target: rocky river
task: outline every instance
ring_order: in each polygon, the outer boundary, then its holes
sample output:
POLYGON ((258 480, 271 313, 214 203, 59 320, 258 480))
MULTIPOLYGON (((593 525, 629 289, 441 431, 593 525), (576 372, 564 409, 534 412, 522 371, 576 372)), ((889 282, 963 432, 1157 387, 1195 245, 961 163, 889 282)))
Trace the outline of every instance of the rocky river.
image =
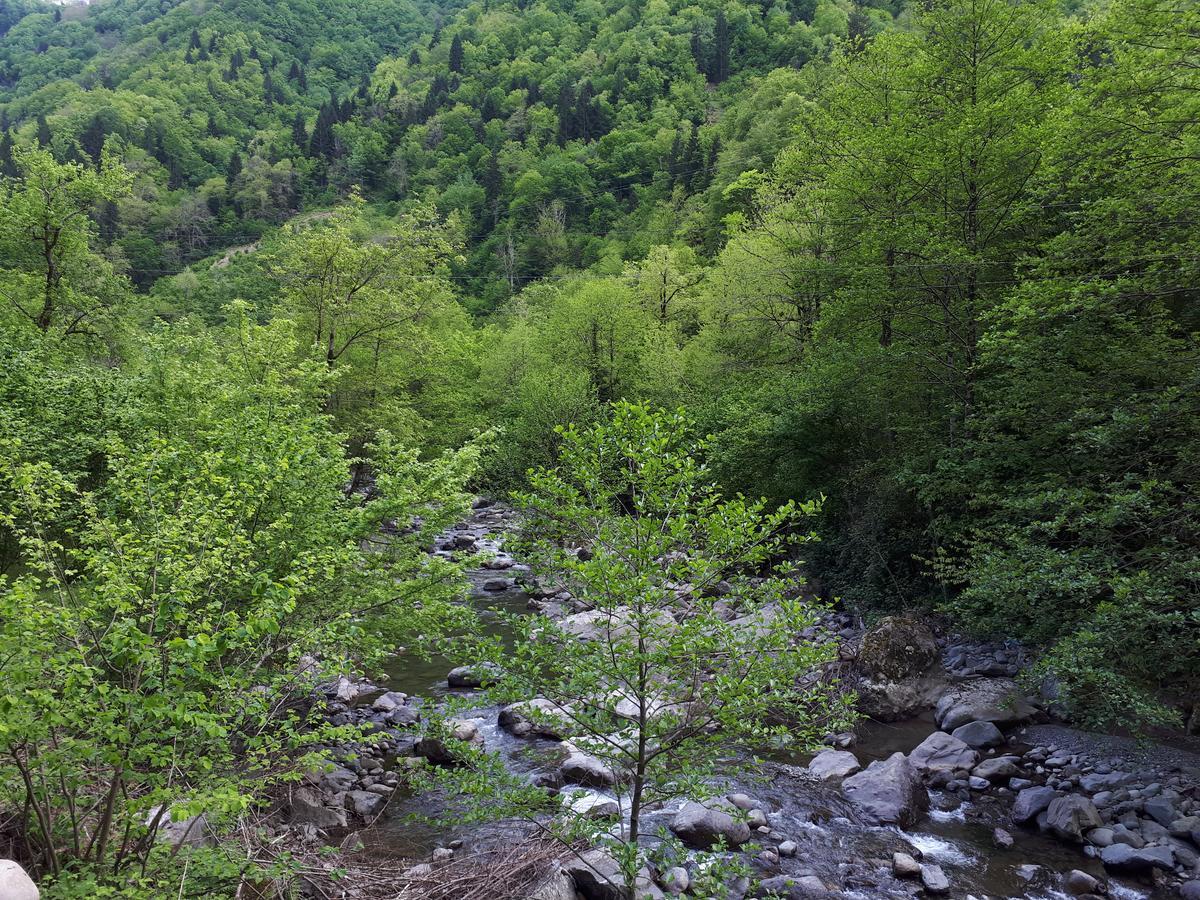
MULTIPOLYGON (((693 846, 722 833, 733 844, 745 844, 759 887, 734 886, 730 896, 1038 898, 1200 898, 1200 754, 1185 742, 1151 744, 1120 736, 1090 734, 1054 720, 1052 700, 1024 696, 1012 678, 1029 662, 1020 647, 977 643, 936 633, 923 622, 896 616, 867 629, 846 613, 832 613, 824 624, 823 639, 836 640, 845 677, 856 683, 866 715, 852 733, 829 736, 830 748, 814 756, 773 751, 749 778, 731 777, 719 786, 725 802, 680 803, 651 815, 693 846)), ((597 810, 615 798, 612 785, 569 763, 561 741, 521 726, 521 718, 488 704, 464 660, 417 661, 401 656, 370 683, 344 679, 328 688, 332 713, 340 721, 365 721, 386 735, 373 751, 340 753, 336 767, 295 792, 291 820, 336 838, 353 831, 361 856, 393 867, 402 864, 421 874, 523 832, 516 823, 438 828, 413 819, 436 812, 436 800, 405 789, 405 768, 439 760, 420 734, 423 712, 450 695, 479 698, 479 705, 458 718, 460 735, 502 755, 508 768, 555 789, 575 792, 597 810)), ((512 610, 536 608, 556 616, 579 615, 582 607, 570 598, 526 588, 526 569, 504 552, 503 535, 513 520, 507 508, 483 502, 468 520, 440 538, 434 553, 486 555, 486 563, 470 572, 475 597, 484 605, 512 610)), ((609 900, 620 895, 568 863, 566 875, 557 874, 529 900, 609 900)), ((668 870, 648 872, 644 892, 654 898, 686 893, 688 860, 668 870)))

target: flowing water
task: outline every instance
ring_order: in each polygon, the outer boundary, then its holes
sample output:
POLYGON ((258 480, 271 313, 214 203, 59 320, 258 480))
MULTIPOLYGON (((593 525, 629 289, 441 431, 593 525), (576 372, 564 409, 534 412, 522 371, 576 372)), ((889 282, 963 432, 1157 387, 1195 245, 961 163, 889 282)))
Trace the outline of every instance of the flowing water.
MULTIPOLYGON (((892 852, 919 850, 925 860, 941 865, 949 878, 954 898, 969 896, 1066 900, 1059 888, 1061 874, 1077 868, 1105 878, 1102 866, 1073 848, 1031 831, 1010 826, 1007 799, 976 795, 968 802, 934 790, 929 813, 911 830, 867 826, 856 822, 854 811, 837 788, 815 783, 802 774, 809 757, 774 753, 751 778, 731 777, 723 787, 755 797, 767 814, 772 829, 799 844, 799 852, 765 874, 818 874, 828 883, 844 885, 843 897, 912 897, 912 883, 896 881, 890 870, 892 852), (991 837, 996 826, 1009 829, 1016 841, 1011 849, 997 849, 991 837)), ((518 823, 434 827, 413 821, 411 817, 436 815, 441 808, 437 797, 397 794, 389 805, 389 817, 361 834, 368 852, 379 857, 419 859, 457 839, 469 849, 511 838, 524 827, 518 823)), ((553 770, 564 754, 556 741, 514 737, 497 726, 498 707, 483 705, 465 714, 477 721, 489 750, 501 754, 509 770, 530 775, 553 770)), ((385 671, 388 687, 435 703, 449 694, 470 697, 472 693, 448 689, 446 672, 471 660, 439 659, 422 662, 405 656, 395 658, 385 671)), ((853 751, 863 765, 898 751, 908 753, 936 728, 931 716, 896 723, 860 722, 853 751)), ((486 580, 512 573, 476 569, 470 573, 476 600, 483 606, 518 612, 527 608, 528 595, 515 586, 498 593, 483 590, 486 580)), ((1110 896, 1123 900, 1158 897, 1148 887, 1111 880, 1110 896)), ((674 810, 668 807, 649 816, 650 828, 668 822, 674 810)), ((500 634, 501 625, 492 617, 489 628, 500 634)), ((479 542, 494 551, 496 543, 479 542)), ((493 512, 492 523, 504 520, 493 512)))

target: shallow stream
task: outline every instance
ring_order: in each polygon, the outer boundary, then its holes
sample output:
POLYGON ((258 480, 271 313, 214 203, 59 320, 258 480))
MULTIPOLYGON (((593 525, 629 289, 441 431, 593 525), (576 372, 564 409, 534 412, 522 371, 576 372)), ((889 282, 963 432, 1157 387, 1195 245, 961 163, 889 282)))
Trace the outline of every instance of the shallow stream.
MULTIPOLYGON (((810 757, 775 753, 752 778, 730 778, 727 792, 743 792, 759 800, 773 829, 799 845, 799 852, 765 874, 818 874, 828 883, 844 885, 844 897, 912 897, 912 882, 899 882, 891 876, 890 861, 893 851, 919 849, 925 860, 940 864, 951 881, 953 898, 965 896, 1067 900, 1059 888, 1061 874, 1077 868, 1105 878, 1103 867, 1074 848, 1035 832, 1010 825, 1006 799, 981 794, 969 802, 932 790, 930 812, 910 831, 856 824, 852 808, 835 787, 815 783, 802 772, 810 757), (1008 829, 1016 840, 1012 848, 998 849, 991 836, 996 826, 1008 829)), ((419 859, 457 839, 469 849, 506 837, 522 826, 512 822, 483 826, 437 827, 414 823, 410 816, 437 814, 436 799, 399 794, 389 804, 388 817, 362 834, 367 854, 384 858, 419 859)), ((489 750, 500 753, 510 770, 530 774, 553 769, 563 754, 556 741, 514 737, 497 726, 497 707, 484 705, 466 715, 477 720, 489 750)), ((894 723, 863 721, 856 730, 857 741, 851 749, 863 765, 898 751, 908 753, 936 728, 930 716, 894 723)), ((435 703, 448 694, 471 695, 447 688, 446 672, 470 660, 438 659, 426 662, 398 656, 386 669, 387 687, 435 703)), ((484 591, 484 582, 510 573, 482 569, 469 572, 476 600, 484 606, 519 612, 527 608, 528 596, 516 586, 501 592, 484 591)), ((1122 900, 1158 897, 1147 887, 1110 880, 1110 896, 1122 900)), ((651 815, 652 825, 670 820, 671 808, 651 815)), ((494 540, 479 542, 494 549, 494 540)))

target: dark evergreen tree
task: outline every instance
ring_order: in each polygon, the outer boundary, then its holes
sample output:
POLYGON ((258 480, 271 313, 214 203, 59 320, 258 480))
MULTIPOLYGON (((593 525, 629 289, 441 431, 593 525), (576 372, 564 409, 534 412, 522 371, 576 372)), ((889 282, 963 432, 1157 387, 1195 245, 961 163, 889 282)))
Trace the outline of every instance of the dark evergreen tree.
POLYGON ((210 136, 217 137, 220 133, 214 114, 210 112, 207 117, 206 133, 210 136))
POLYGON ((230 182, 237 178, 243 168, 242 160, 239 152, 236 149, 231 155, 227 167, 227 177, 230 182))
POLYGON ((272 107, 276 98, 276 90, 271 72, 266 70, 263 77, 263 88, 264 102, 268 108, 272 107))
POLYGON ((681 133, 676 130, 665 168, 669 176, 669 184, 674 185, 678 178, 682 167, 683 141, 681 133))
POLYGON ((303 112, 298 111, 295 116, 292 127, 292 139, 296 146, 303 151, 308 147, 308 135, 305 118, 303 112))
POLYGON ((388 96, 389 99, 395 98, 398 94, 398 87, 396 83, 392 82, 389 87, 388 96))
POLYGON ((200 61, 207 61, 210 59, 210 55, 206 48, 202 46, 197 52, 197 59, 200 61))
POLYGON ((500 110, 497 102, 494 96, 490 91, 484 94, 480 107, 480 114, 482 122, 486 123, 500 116, 500 110))
POLYGON ((698 177, 702 177, 703 159, 700 148, 698 123, 693 122, 681 165, 680 182, 691 190, 695 188, 698 177))
POLYGON ((194 50, 200 49, 202 45, 200 35, 197 29, 193 28, 191 33, 189 47, 194 50))
POLYGON ((311 135, 309 146, 309 155, 315 157, 322 157, 327 158, 332 155, 334 144, 334 138, 332 127, 336 119, 336 114, 331 108, 329 104, 323 104, 318 113, 311 135))
POLYGON ((464 55, 462 40, 460 34, 455 34, 452 40, 449 53, 449 71, 456 73, 460 73, 463 71, 464 55))
POLYGON ((418 48, 413 47, 408 57, 408 66, 419 66, 422 60, 418 48))
POLYGON ((300 74, 300 68, 298 63, 293 59, 287 75, 288 81, 293 81, 297 80, 300 74))
POLYGON ((6 129, 0 137, 0 176, 13 178, 19 174, 14 160, 13 153, 14 142, 11 133, 6 129))
POLYGON ((308 83, 306 71, 303 67, 300 70, 298 83, 301 93, 307 93, 308 89, 308 83))
POLYGON ((573 86, 568 82, 564 82, 560 88, 556 108, 558 119, 558 144, 563 145, 577 136, 576 127, 576 95, 573 86))
POLYGON ((214 33, 210 38, 207 48, 209 54, 213 54, 217 52, 218 48, 218 42, 217 35, 214 33))
POLYGON ((190 65, 194 63, 194 58, 193 51, 190 47, 185 51, 184 62, 190 65))
POLYGON ((46 118, 44 114, 38 114, 36 121, 37 126, 36 133, 36 139, 39 147, 44 149, 49 147, 52 140, 52 136, 46 118))
POLYGON ((723 10, 718 10, 714 27, 714 47, 712 69, 710 76, 710 80, 718 84, 726 80, 730 73, 730 62, 731 40, 728 24, 723 10))

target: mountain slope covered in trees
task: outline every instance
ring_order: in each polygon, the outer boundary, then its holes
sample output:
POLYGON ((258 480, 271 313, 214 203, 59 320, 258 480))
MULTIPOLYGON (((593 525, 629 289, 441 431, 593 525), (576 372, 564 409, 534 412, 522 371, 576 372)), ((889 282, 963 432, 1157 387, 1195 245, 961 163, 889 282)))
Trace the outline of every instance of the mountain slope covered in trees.
MULTIPOLYGON (((0 701, 0 784, 19 784, 31 752, 61 772, 64 798, 50 792, 26 850, 52 876, 123 884, 148 806, 185 800, 234 819, 256 795, 255 779, 310 740, 298 726, 272 736, 258 686, 283 687, 316 628, 332 672, 458 625, 456 573, 418 552, 425 533, 403 534, 387 561, 362 549, 396 522, 443 522, 473 489, 496 494, 526 488, 529 469, 556 464, 564 425, 601 426, 619 400, 688 411, 721 495, 822 502, 806 563, 826 594, 862 617, 915 609, 982 636, 1021 640, 1040 660, 1026 679, 1077 722, 1099 726, 1200 728, 1200 224, 1200 8, 1157 1, 941 0, 917 4, 823 0, 580 0, 304 2, 110 0, 65 8, 0 0, 0 659, 14 690, 0 701), (120 849, 81 836, 77 799, 89 804, 130 829, 120 849), (246 701, 245 716, 197 700, 219 689, 246 701), (170 754, 180 778, 157 774, 170 754), (416 586, 397 602, 390 584, 416 586)), ((147 897, 173 880, 170 860, 150 871, 147 897)))

